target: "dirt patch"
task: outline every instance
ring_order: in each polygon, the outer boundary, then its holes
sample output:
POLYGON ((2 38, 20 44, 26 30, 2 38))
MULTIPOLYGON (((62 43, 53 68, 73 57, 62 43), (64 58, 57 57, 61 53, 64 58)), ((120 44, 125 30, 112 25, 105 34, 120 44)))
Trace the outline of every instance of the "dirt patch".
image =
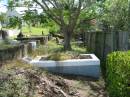
POLYGON ((104 85, 104 81, 102 80, 100 80, 98 81, 92 78, 86 77, 87 78, 83 77, 76 77, 75 75, 75 78, 70 76, 69 77, 65 76, 66 77, 62 76, 63 77, 51 74, 48 74, 40 77, 31 73, 28 72, 27 75, 30 77, 28 78, 33 78, 30 80, 34 80, 36 81, 37 95, 40 95, 36 97, 107 97, 104 85))
POLYGON ((42 69, 37 68, 35 69, 31 67, 24 67, 23 69, 23 64, 21 65, 22 67, 18 67, 18 65, 17 64, 12 67, 9 66, 7 70, 7 66, 5 69, 1 69, 0 72, 0 86, 1 88, 0 93, 0 97, 5 97, 4 95, 7 93, 7 95, 6 97, 10 97, 8 96, 11 95, 11 97, 107 97, 105 89, 104 81, 102 79, 98 80, 88 77, 74 76, 65 76, 53 74, 51 74, 42 69), (7 85, 9 87, 6 87, 7 85), (7 91, 9 92, 5 92, 6 91, 7 91), (5 85, 6 83, 6 86, 5 85), (3 95, 2 94, 3 92, 3 95), (20 96, 17 96, 18 95, 20 96))
POLYGON ((34 74, 28 72, 27 74, 28 76, 31 80, 36 82, 35 85, 36 91, 36 95, 39 95, 36 97, 69 97, 68 92, 69 94, 69 86, 67 84, 62 78, 58 77, 52 77, 52 75, 44 76, 41 77, 40 75, 40 77, 34 74))
POLYGON ((62 76, 69 86, 69 87, 71 90, 71 92, 79 96, 75 96, 78 97, 108 97, 106 91, 105 87, 105 83, 103 79, 101 78, 98 80, 91 77, 77 76, 62 76))

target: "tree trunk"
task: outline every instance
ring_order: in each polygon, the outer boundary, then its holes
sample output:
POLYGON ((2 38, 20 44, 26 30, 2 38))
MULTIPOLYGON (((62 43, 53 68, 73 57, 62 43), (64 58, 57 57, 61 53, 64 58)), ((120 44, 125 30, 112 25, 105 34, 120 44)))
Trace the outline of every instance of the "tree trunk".
POLYGON ((71 50, 72 48, 71 49, 71 44, 70 44, 73 31, 72 31, 68 28, 67 28, 63 30, 64 38, 64 50, 66 51, 67 50, 71 50))
POLYGON ((64 50, 71 50, 72 48, 71 47, 70 40, 71 42, 71 37, 69 33, 64 33, 67 35, 64 35, 64 50))

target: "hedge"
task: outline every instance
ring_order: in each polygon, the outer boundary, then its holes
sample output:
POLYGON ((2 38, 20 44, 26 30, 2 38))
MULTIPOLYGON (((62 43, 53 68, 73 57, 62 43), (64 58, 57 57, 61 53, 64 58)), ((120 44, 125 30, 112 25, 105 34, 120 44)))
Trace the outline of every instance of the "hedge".
POLYGON ((126 52, 114 52, 110 54, 107 57, 106 70, 107 68, 106 73, 107 73, 106 80, 107 92, 108 90, 109 97, 130 97, 130 57, 128 53, 126 52))

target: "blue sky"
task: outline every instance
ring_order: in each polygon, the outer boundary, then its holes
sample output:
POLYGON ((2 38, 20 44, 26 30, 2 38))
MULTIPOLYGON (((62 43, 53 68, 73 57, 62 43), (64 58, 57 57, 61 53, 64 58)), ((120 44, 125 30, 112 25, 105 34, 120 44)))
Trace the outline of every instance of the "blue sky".
MULTIPOLYGON (((7 5, 8 0, 1 0, 0 3, 0 14, 2 12, 6 13, 7 9, 5 5, 7 5)), ((42 11, 42 9, 37 9, 40 14, 42 11)), ((21 11, 21 8, 17 8, 17 11, 21 11)))
POLYGON ((1 3, 6 5, 8 0, 2 0, 1 3))
POLYGON ((7 1, 9 0, 1 0, 0 5, 0 14, 2 12, 6 12, 7 10, 6 6, 3 5, 7 5, 7 1))

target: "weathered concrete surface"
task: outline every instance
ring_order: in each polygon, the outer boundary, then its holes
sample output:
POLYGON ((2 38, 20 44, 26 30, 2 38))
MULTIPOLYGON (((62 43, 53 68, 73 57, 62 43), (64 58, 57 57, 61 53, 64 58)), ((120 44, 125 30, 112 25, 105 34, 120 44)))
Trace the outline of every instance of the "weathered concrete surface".
POLYGON ((40 59, 32 60, 27 60, 25 57, 23 60, 30 63, 30 64, 34 64, 32 65, 45 68, 48 70, 52 72, 64 74, 80 75, 84 76, 88 76, 98 78, 100 77, 100 60, 93 54, 85 54, 87 55, 91 55, 92 59, 75 59, 60 61, 51 61, 53 60, 45 61, 47 60, 43 61, 38 60, 40 59))

